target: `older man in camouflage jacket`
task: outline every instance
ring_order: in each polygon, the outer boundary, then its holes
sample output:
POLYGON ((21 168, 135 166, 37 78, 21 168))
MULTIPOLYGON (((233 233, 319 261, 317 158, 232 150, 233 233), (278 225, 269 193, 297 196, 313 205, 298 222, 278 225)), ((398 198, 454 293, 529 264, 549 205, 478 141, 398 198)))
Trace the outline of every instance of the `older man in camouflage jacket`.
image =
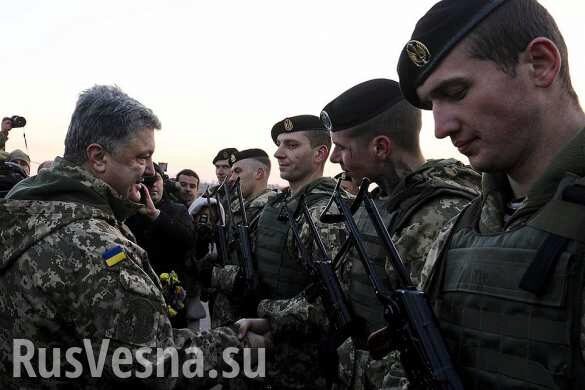
MULTIPOLYGON (((199 347, 205 363, 203 376, 209 377, 209 370, 221 367, 221 349, 229 346, 242 347, 234 328, 223 328, 199 334, 186 329, 171 329, 160 282, 150 265, 145 251, 136 244, 133 236, 123 222, 127 216, 138 209, 148 212, 138 204, 142 175, 153 170, 151 157, 154 151, 154 130, 160 128, 160 122, 150 110, 115 87, 95 86, 80 95, 66 138, 64 158, 57 158, 53 169, 19 183, 0 204, 2 241, 0 282, 3 292, 0 296, 0 380, 2 388, 60 388, 67 386, 78 388, 115 388, 122 383, 126 385, 138 384, 151 388, 171 388, 185 370, 171 363, 183 363, 192 358, 187 347, 199 347), (21 365, 22 354, 30 359, 29 368, 21 365), (91 349, 94 355, 81 353, 82 348, 91 349), (170 348, 167 353, 157 353, 157 348, 170 348), (91 369, 96 361, 99 368, 97 374, 91 369), (104 350, 104 360, 100 364, 100 348, 104 350), (52 367, 51 374, 43 373, 43 368, 52 367)), ((191 383, 203 383, 206 378, 193 378, 191 383)))

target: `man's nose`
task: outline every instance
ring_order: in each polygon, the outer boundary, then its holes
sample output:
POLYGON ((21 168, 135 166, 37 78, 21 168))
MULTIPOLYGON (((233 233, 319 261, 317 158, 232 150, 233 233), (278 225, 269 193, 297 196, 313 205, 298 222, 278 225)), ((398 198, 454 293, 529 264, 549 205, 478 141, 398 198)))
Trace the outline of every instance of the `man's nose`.
POLYGON ((284 158, 284 154, 282 148, 282 146, 278 146, 274 154, 274 156, 276 159, 280 159, 284 158))
POLYGON ((433 114, 435 125, 435 138, 441 139, 447 137, 456 132, 460 130, 460 123, 455 114, 454 111, 447 106, 439 103, 433 102, 433 114))
POLYGON ((341 161, 339 149, 337 146, 334 146, 333 150, 330 157, 330 162, 337 164, 339 164, 341 161))
POLYGON ((143 176, 154 176, 155 174, 155 172, 152 160, 148 160, 145 166, 145 170, 144 171, 143 176))

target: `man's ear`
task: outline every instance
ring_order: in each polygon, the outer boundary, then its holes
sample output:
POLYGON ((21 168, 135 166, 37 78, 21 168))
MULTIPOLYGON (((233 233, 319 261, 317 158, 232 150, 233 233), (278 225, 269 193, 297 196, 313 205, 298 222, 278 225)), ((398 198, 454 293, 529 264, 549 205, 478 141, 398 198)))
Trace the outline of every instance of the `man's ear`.
POLYGON ((380 135, 373 138, 370 143, 370 146, 374 155, 377 159, 385 160, 391 155, 392 151, 392 141, 386 135, 380 135))
POLYGON ((265 172, 264 168, 260 167, 257 167, 256 169, 255 176, 255 180, 260 180, 264 177, 265 173, 265 172))
POLYGON ((107 164, 106 150, 100 145, 98 144, 91 144, 86 148, 87 160, 87 164, 94 174, 104 174, 106 170, 107 164))
POLYGON ((325 145, 320 145, 316 150, 314 156, 314 158, 315 162, 319 164, 327 161, 329 153, 329 148, 325 145))
POLYGON ((523 54, 524 60, 531 65, 531 77, 536 87, 547 88, 553 83, 560 71, 562 59, 559 51, 554 42, 547 38, 539 37, 530 42, 523 54))

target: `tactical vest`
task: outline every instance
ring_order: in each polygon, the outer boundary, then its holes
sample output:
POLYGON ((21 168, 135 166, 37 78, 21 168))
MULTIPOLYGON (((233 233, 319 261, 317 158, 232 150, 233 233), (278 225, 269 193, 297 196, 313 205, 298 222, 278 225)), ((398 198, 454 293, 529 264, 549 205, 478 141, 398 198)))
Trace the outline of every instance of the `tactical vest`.
MULTIPOLYGON (((478 194, 472 191, 449 185, 445 183, 424 181, 410 187, 405 191, 387 201, 376 199, 374 201, 390 235, 402 229, 411 216, 427 203, 439 196, 448 196, 473 200, 478 194)), ((352 281, 350 291, 352 304, 356 314, 366 320, 369 333, 387 325, 383 316, 383 307, 375 296, 370 282, 361 261, 355 261, 352 267, 351 276, 352 281)), ((376 270, 381 282, 388 290, 392 290, 385 269, 385 265, 387 257, 387 252, 380 240, 363 206, 356 212, 356 223, 366 245, 366 250, 376 270)))
POLYGON ((448 245, 443 251, 433 282, 434 306, 441 328, 466 389, 585 389, 585 368, 580 349, 580 323, 583 313, 583 285, 585 281, 585 237, 582 232, 585 221, 585 187, 581 204, 567 201, 556 196, 525 223, 510 230, 493 234, 482 234, 476 229, 481 213, 481 198, 474 201, 460 216, 452 232, 448 245), (538 293, 527 291, 524 284, 527 274, 531 281, 540 280, 542 289, 538 293), (553 264, 546 272, 539 264, 553 264))
MULTIPOLYGON (((255 258, 257 262, 260 279, 263 286, 266 290, 266 294, 272 299, 283 299, 293 297, 310 284, 311 280, 298 258, 290 258, 287 246, 288 237, 293 234, 290 230, 290 224, 282 210, 282 206, 286 203, 291 213, 296 211, 298 203, 298 196, 292 199, 285 200, 286 194, 281 194, 266 205, 261 214, 258 223, 256 234, 255 258)), ((317 201, 325 196, 323 193, 311 193, 309 189, 305 195, 306 203, 309 207, 317 201)), ((331 191, 333 190, 334 182, 332 181, 331 191)), ((298 220, 298 214, 293 216, 298 220)))

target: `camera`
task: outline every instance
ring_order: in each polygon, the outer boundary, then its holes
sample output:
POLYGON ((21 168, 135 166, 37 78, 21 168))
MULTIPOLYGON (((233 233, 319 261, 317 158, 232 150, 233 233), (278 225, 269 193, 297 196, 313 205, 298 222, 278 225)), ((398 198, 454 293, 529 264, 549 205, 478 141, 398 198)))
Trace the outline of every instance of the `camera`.
POLYGON ((21 116, 15 115, 10 118, 10 119, 12 123, 12 127, 15 128, 20 128, 25 126, 26 124, 27 123, 25 118, 21 116))
POLYGON ((143 176, 142 178, 142 182, 145 186, 150 187, 156 182, 156 175, 153 175, 149 176, 143 176))

